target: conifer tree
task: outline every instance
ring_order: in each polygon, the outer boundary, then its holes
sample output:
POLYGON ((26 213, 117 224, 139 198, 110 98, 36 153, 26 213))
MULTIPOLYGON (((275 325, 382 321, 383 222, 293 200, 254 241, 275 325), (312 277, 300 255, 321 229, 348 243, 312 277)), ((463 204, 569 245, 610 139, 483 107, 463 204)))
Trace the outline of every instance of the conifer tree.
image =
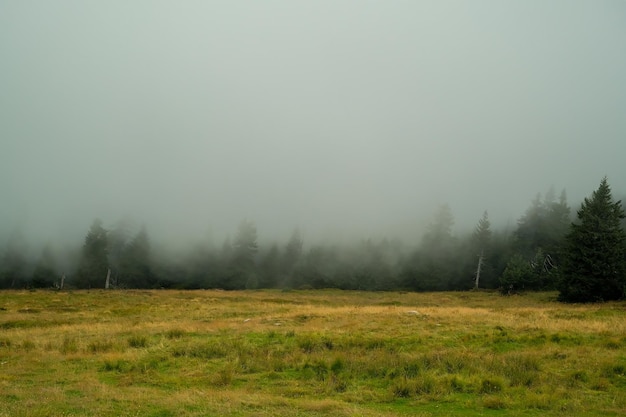
POLYGON ((259 273, 258 284, 260 288, 274 288, 276 285, 278 277, 280 274, 280 259, 281 255, 277 245, 273 244, 266 252, 261 255, 261 259, 259 263, 259 273))
POLYGON ((240 223, 236 237, 233 246, 233 254, 235 263, 244 268, 249 269, 253 267, 255 258, 258 251, 257 236, 257 229, 253 222, 245 220, 240 223))
POLYGON ((255 261, 258 250, 257 235, 257 230, 255 224, 249 220, 245 220, 240 223, 236 237, 232 249, 233 249, 232 260, 233 273, 230 278, 230 282, 226 286, 227 289, 232 289, 255 288, 258 286, 258 278, 255 272, 255 261))
POLYGON ((85 238, 85 242, 82 249, 82 255, 79 268, 77 273, 76 282, 78 286, 83 288, 104 287, 105 280, 109 268, 108 255, 108 234, 107 230, 103 228, 101 220, 95 219, 85 238))
POLYGON ((449 205, 445 204, 440 206, 422 240, 422 245, 409 259, 404 270, 402 280, 405 287, 413 290, 424 291, 422 290, 435 291, 446 290, 456 286, 456 280, 460 279, 456 258, 458 253, 456 240, 452 234, 452 227, 454 223, 454 218, 449 205))
POLYGON ((119 285, 120 275, 122 267, 123 259, 128 248, 130 240, 132 225, 129 219, 121 219, 107 232, 107 241, 108 245, 107 250, 110 269, 111 267, 111 284, 115 287, 119 285))
POLYGON ((514 234, 516 248, 525 258, 531 259, 540 247, 550 257, 557 258, 563 246, 564 237, 568 230, 570 222, 570 209, 567 203, 566 190, 562 191, 560 197, 556 199, 554 190, 551 186, 543 199, 539 193, 524 214, 518 221, 518 226, 514 234))
POLYGON ((514 233, 517 251, 525 258, 530 259, 534 254, 538 247, 544 247, 546 242, 546 229, 545 225, 546 221, 547 213, 546 205, 542 197, 541 193, 538 193, 533 201, 522 217, 518 221, 518 226, 514 233))
POLYGON ((572 224, 567 237, 567 245, 564 258, 563 272, 558 284, 559 300, 570 302, 581 302, 615 300, 623 297, 626 284, 626 267, 624 259, 624 244, 626 240, 626 235, 621 225, 621 221, 625 216, 620 200, 614 203, 606 176, 601 182, 599 188, 593 192, 590 198, 586 198, 577 213, 578 221, 572 224))
POLYGON ((126 247, 120 260, 120 279, 122 284, 132 288, 147 288, 154 287, 155 281, 151 266, 150 243, 146 228, 144 225, 126 247))
POLYGON ((491 241, 492 232, 491 229, 491 224, 488 217, 488 212, 484 211, 482 218, 480 219, 475 228, 472 237, 473 243, 478 252, 484 251, 488 251, 491 241))
POLYGON ((282 278, 282 284, 288 287, 293 286, 294 280, 293 276, 296 270, 296 266, 301 258, 303 246, 303 239, 300 230, 296 228, 293 232, 285 248, 282 258, 281 272, 282 278))
POLYGON ((31 280, 31 285, 36 288, 49 288, 53 287, 57 272, 56 261, 50 245, 48 244, 43 248, 41 257, 33 272, 31 280))

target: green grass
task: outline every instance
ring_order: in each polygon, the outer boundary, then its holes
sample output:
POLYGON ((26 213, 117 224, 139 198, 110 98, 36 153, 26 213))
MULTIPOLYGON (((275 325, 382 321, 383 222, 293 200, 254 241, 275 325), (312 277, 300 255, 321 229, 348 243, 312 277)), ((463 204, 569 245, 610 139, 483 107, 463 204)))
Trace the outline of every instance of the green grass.
POLYGON ((557 304, 553 292, 507 297, 487 292, 425 293, 379 293, 329 291, 148 291, 0 292, 0 416, 87 416, 96 415, 199 416, 212 415, 235 416, 382 416, 497 415, 516 416, 623 415, 626 411, 626 304, 622 302, 582 305, 557 304))

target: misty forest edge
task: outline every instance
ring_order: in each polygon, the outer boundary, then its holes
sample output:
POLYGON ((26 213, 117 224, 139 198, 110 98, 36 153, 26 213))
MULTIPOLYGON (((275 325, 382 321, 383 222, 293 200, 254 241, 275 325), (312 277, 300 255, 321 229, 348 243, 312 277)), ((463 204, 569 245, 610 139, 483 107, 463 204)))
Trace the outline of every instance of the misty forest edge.
POLYGON ((441 205, 419 243, 411 247, 397 240, 384 239, 377 242, 367 239, 349 246, 315 244, 304 252, 302 234, 296 229, 287 243, 258 246, 255 222, 242 220, 232 242, 228 237, 220 248, 201 244, 183 254, 172 256, 152 250, 147 230, 144 226, 132 236, 123 225, 107 231, 99 219, 94 220, 80 250, 58 253, 49 245, 45 246, 38 259, 29 259, 26 241, 18 229, 9 237, 0 264, 0 287, 5 289, 36 288, 165 288, 191 289, 216 288, 229 290, 267 288, 298 289, 336 288, 350 290, 395 290, 428 291, 467 290, 474 288, 499 289, 503 295, 532 290, 558 290, 560 301, 591 302, 623 299, 626 294, 626 248, 625 217, 621 202, 613 199, 606 176, 590 197, 585 198, 574 217, 564 190, 558 198, 552 188, 543 196, 539 194, 520 218, 514 232, 492 231, 487 210, 470 235, 453 236, 454 217, 449 205, 441 205))

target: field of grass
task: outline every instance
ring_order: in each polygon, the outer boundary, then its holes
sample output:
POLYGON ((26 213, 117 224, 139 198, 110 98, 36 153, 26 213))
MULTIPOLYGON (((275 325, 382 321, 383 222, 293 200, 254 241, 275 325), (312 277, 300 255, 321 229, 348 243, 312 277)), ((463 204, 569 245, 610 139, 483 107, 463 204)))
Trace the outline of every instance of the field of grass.
POLYGON ((383 416, 502 415, 513 416, 580 415, 617 416, 626 414, 626 302, 574 306, 558 303, 553 292, 507 297, 485 292, 429 293, 389 293, 326 291, 99 291, 42 292, 0 291, 0 416, 383 416))

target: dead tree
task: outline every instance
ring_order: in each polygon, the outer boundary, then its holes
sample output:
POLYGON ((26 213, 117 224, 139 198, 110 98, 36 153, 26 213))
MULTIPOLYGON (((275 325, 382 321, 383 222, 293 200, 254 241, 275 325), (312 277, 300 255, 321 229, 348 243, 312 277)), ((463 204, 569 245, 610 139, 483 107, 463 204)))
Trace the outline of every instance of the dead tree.
POLYGON ((474 289, 478 289, 481 270, 484 258, 484 251, 481 251, 480 255, 478 255, 478 262, 477 269, 475 275, 476 276, 474 285, 474 289))

